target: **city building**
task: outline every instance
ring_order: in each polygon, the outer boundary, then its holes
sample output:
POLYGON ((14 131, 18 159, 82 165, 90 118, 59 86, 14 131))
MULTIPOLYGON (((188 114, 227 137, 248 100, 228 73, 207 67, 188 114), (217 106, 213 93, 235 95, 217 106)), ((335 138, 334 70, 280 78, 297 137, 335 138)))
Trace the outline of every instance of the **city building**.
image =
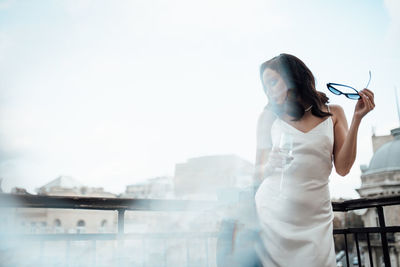
POLYGON ((254 170, 254 165, 251 163, 235 155, 215 155, 211 156, 207 156, 188 159, 188 162, 176 164, 175 169, 174 181, 175 189, 175 194, 177 198, 186 199, 202 199, 215 200, 220 199, 227 195, 232 194, 239 190, 251 186, 254 170))
MULTIPOLYGON (((361 166, 361 186, 357 191, 362 198, 368 198, 397 195, 400 195, 400 128, 391 129, 391 135, 379 136, 372 135, 373 152, 373 156, 368 166, 364 165, 361 166)), ((398 235, 388 234, 389 249, 392 266, 400 266, 400 239, 398 235)), ((385 218, 385 222, 387 226, 400 225, 400 206, 388 206, 384 208, 385 218)), ((374 266, 382 266, 383 258, 381 244, 378 235, 374 235, 371 241, 372 249, 372 257, 374 262, 374 266)), ((375 208, 365 209, 361 214, 365 227, 375 227, 379 225, 378 216, 375 208)), ((364 254, 364 258, 369 259, 368 250, 366 242, 361 242, 362 253, 364 254)), ((366 260, 365 263, 367 267, 369 266, 369 261, 366 260)))
MULTIPOLYGON (((112 211, 82 210, 50 209, 34 208, 18 208, 14 210, 14 224, 19 232, 32 233, 98 233, 115 232, 117 217, 116 213, 112 211)), ((90 187, 84 186, 79 182, 73 178, 68 176, 60 176, 37 189, 38 195, 59 196, 94 197, 103 197, 112 198, 117 196, 105 191, 101 188, 90 187)), ((16 188, 11 193, 27 193, 22 189, 16 188)))
POLYGON ((145 181, 126 186, 126 191, 119 196, 125 198, 134 198, 145 199, 149 198, 154 199, 171 199, 175 198, 174 193, 174 186, 172 177, 164 176, 159 177, 151 178, 145 181))
MULTIPOLYGON (((253 165, 237 156, 233 155, 218 155, 189 159, 186 163, 176 164, 174 178, 165 176, 152 178, 140 183, 128 185, 123 193, 118 196, 99 188, 86 186, 69 176, 60 176, 37 189, 37 195, 46 196, 92 197, 150 199, 230 200, 229 207, 222 211, 220 206, 215 209, 200 210, 194 207, 184 211, 160 211, 156 210, 134 211, 125 211, 124 230, 125 234, 134 233, 135 238, 124 243, 123 253, 132 260, 134 266, 146 263, 149 266, 195 266, 203 266, 216 259, 217 243, 217 236, 223 219, 245 214, 240 208, 239 193, 252 185, 253 165)), ((107 211, 78 209, 74 210, 46 208, 8 208, 8 214, 2 213, 3 217, 12 220, 1 222, 0 226, 5 224, 11 225, 20 233, 34 233, 38 234, 53 233, 117 233, 117 215, 115 211, 107 211)), ((67 246, 67 240, 56 243, 49 242, 45 250, 54 252, 54 258, 59 258, 67 257, 62 253, 69 245, 72 251, 84 250, 89 251, 93 247, 93 242, 72 242, 67 246), (61 251, 58 255, 55 251, 61 251)), ((103 255, 112 255, 118 247, 117 242, 111 241, 107 243, 98 241, 96 245, 97 257, 103 261, 103 255)), ((19 194, 29 194, 22 188, 15 188, 12 193, 19 194)), ((83 257, 83 261, 89 260, 83 257)))

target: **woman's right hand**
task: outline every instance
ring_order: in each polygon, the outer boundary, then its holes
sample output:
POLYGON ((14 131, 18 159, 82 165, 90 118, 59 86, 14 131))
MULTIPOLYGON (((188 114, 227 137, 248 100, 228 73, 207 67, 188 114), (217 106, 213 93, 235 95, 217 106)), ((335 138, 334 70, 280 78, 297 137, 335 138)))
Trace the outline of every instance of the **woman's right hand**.
POLYGON ((284 165, 290 164, 293 159, 293 156, 288 155, 280 150, 279 148, 274 147, 270 152, 268 155, 268 159, 264 167, 264 174, 269 174, 277 170, 283 169, 284 165))

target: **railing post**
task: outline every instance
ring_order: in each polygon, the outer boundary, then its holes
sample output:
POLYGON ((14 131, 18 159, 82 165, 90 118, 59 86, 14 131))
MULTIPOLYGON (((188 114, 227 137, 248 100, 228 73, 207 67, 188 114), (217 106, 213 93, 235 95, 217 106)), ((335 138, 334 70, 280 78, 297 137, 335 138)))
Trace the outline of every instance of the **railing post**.
POLYGON ((360 251, 359 247, 358 234, 356 233, 354 233, 354 235, 356 246, 357 253, 358 265, 360 267, 362 266, 361 263, 360 251))
POLYGON ((163 243, 164 251, 163 255, 164 263, 164 267, 167 267, 167 250, 168 252, 167 244, 167 240, 165 239, 163 239, 163 243))
POLYGON ((117 264, 118 266, 125 265, 122 258, 124 255, 125 254, 123 250, 123 245, 124 238, 123 240, 124 234, 124 219, 125 209, 118 209, 118 230, 117 237, 118 235, 117 248, 117 264))
POLYGON ((206 238, 205 245, 206 245, 205 249, 207 250, 205 250, 206 256, 205 254, 206 260, 206 266, 208 267, 209 265, 209 257, 208 253, 209 254, 208 250, 209 244, 209 238, 206 238))
POLYGON ((124 233, 124 217, 125 209, 118 209, 118 236, 121 238, 124 233))
POLYGON ((66 249, 66 257, 65 261, 66 263, 66 267, 69 267, 70 265, 70 251, 71 247, 70 240, 67 240, 66 249))
POLYGON ((370 267, 374 267, 373 263, 372 254, 371 248, 370 239, 369 233, 367 233, 367 240, 368 250, 370 265, 370 267))
POLYGON ((91 266, 96 266, 96 240, 92 240, 92 259, 91 266))
POLYGON ((189 257, 190 259, 189 254, 189 245, 188 238, 185 238, 186 250, 186 265, 187 267, 190 266, 189 263, 189 257))
POLYGON ((348 234, 344 233, 345 246, 346 258, 346 263, 347 265, 345 266, 350 266, 349 262, 348 247, 347 235, 348 234))
POLYGON ((142 267, 146 267, 146 243, 144 237, 142 240, 142 245, 143 249, 142 254, 142 267))
MULTIPOLYGON (((385 267, 390 267, 391 265, 389 253, 387 235, 386 237, 386 232, 381 232, 381 239, 383 252, 385 267)), ((384 229, 386 228, 384 216, 383 207, 378 205, 377 210, 379 221, 379 227, 384 229)))
POLYGON ((43 253, 44 247, 44 240, 41 240, 40 243, 40 252, 39 259, 40 265, 43 265, 45 261, 44 262, 43 257, 44 251, 43 253))

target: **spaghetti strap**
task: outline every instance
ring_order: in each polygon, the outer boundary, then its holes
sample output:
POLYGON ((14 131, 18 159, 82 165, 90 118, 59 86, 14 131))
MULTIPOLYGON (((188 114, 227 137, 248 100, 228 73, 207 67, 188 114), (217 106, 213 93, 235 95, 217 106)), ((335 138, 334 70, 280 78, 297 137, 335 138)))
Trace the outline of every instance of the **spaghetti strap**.
POLYGON ((327 107, 329 113, 330 111, 329 105, 328 104, 327 107))

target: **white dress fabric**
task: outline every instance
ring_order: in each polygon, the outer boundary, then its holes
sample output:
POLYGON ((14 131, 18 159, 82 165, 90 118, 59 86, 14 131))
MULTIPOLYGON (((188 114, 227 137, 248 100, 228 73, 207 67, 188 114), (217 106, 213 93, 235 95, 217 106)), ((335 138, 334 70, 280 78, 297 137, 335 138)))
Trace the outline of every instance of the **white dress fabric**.
POLYGON ((261 227, 261 237, 266 251, 258 252, 264 267, 273 267, 278 266, 282 267, 295 266, 320 267, 332 267, 336 266, 333 236, 333 215, 328 184, 332 166, 332 157, 334 136, 332 117, 328 117, 310 131, 305 133, 297 129, 280 119, 276 119, 272 126, 271 132, 273 145, 278 147, 279 137, 283 131, 291 136, 293 140, 292 161, 283 171, 283 181, 281 186, 281 174, 282 170, 278 170, 265 178, 257 190, 255 197, 257 211, 261 227))

